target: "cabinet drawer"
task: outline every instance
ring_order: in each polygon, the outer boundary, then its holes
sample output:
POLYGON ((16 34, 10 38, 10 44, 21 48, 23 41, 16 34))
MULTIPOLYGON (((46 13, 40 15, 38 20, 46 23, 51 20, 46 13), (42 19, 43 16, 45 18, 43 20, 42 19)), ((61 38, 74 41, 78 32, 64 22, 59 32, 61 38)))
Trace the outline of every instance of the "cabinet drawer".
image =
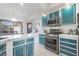
POLYGON ((62 50, 61 49, 59 54, 61 55, 62 54, 70 56, 77 56, 75 55, 62 50))
POLYGON ((30 38, 25 40, 27 41, 25 42, 30 42, 34 41, 34 38, 30 38))
POLYGON ((62 42, 60 42, 60 45, 62 45, 72 48, 76 49, 78 47, 75 45, 69 44, 62 42))
POLYGON ((45 44, 45 38, 41 38, 40 36, 39 41, 39 43, 43 45, 45 44))
POLYGON ((77 41, 72 39, 62 38, 60 38, 60 41, 62 41, 70 43, 77 44, 77 41))
POLYGON ((45 38, 45 34, 39 34, 39 36, 44 36, 45 38))
POLYGON ((45 40, 45 36, 39 36, 39 38, 44 38, 45 40))
POLYGON ((1 53, 0 56, 6 56, 6 51, 5 51, 1 53))
POLYGON ((39 37, 40 40, 44 40, 46 38, 39 37))
POLYGON ((0 44, 0 52, 1 52, 6 49, 6 44, 2 44, 1 46, 0 44))
POLYGON ((34 43, 33 42, 28 44, 27 45, 27 49, 28 47, 27 52, 27 56, 32 56, 34 53, 34 43))
POLYGON ((23 46, 20 46, 13 48, 13 56, 25 56, 25 45, 21 45, 23 46))
POLYGON ((15 41, 13 42, 13 46, 15 46, 20 45, 25 43, 25 40, 21 40, 19 41, 15 41))
POLYGON ((45 34, 39 34, 39 38, 45 38, 45 34))
POLYGON ((60 46, 60 49, 62 49, 70 52, 76 54, 77 52, 77 51, 66 47, 62 46, 60 46))

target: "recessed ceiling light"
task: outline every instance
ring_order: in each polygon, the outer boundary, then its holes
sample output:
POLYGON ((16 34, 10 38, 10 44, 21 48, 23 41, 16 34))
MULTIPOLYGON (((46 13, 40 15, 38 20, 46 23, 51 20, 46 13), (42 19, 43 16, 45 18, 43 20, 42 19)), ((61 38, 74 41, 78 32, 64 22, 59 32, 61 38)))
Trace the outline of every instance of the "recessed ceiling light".
POLYGON ((25 4, 21 3, 19 4, 22 6, 25 4))

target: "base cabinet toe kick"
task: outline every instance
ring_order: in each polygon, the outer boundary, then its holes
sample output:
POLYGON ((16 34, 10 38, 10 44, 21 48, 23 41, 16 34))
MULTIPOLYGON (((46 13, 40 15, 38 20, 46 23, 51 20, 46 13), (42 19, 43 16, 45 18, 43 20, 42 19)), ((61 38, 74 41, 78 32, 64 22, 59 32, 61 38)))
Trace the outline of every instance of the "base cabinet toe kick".
POLYGON ((0 56, 33 56, 34 54, 34 38, 17 38, 13 39, 2 44, 0 44, 0 56))

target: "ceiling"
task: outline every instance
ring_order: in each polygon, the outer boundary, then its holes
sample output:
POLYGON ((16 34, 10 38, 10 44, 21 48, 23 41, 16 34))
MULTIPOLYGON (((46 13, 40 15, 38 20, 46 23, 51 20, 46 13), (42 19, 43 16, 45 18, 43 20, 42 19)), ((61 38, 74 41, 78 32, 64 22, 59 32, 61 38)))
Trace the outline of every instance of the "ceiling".
POLYGON ((0 19, 8 19, 15 18, 19 20, 27 20, 25 21, 30 20, 36 20, 40 19, 40 17, 42 14, 43 13, 47 14, 48 13, 64 5, 65 4, 57 3, 24 3, 22 7, 20 4, 21 3, 0 3, 0 19))

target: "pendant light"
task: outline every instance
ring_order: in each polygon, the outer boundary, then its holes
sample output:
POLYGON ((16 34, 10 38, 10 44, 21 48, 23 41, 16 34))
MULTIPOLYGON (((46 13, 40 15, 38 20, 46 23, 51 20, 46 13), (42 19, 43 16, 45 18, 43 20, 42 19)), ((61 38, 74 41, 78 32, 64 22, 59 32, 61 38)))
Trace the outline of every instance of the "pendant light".
POLYGON ((13 8, 12 17, 10 20, 13 21, 17 21, 16 17, 15 16, 15 10, 13 8))

